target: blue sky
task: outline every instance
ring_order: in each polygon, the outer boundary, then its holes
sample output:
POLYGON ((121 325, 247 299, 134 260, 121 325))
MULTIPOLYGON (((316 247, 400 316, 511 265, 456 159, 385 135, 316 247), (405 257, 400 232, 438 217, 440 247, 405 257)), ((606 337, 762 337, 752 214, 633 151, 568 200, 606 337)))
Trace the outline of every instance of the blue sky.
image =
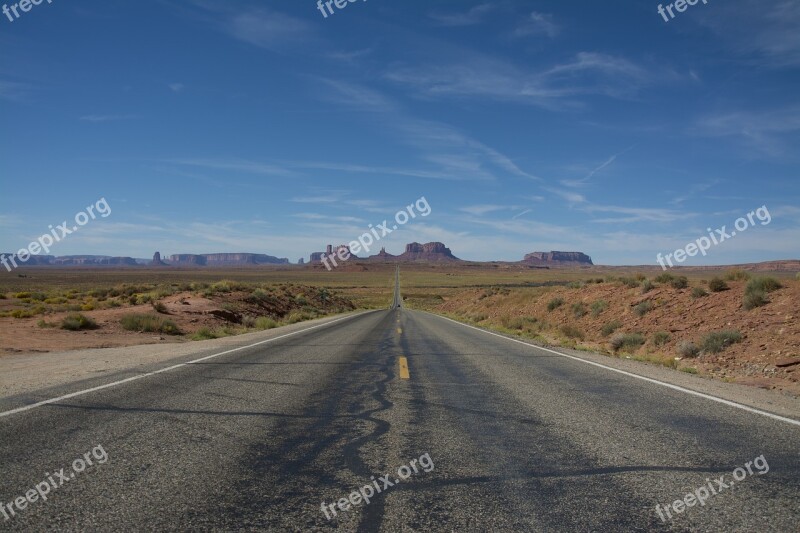
POLYGON ((0 229, 0 251, 15 251, 104 196, 113 211, 109 217, 96 219, 52 247, 55 256, 82 253, 147 257, 171 253, 258 252, 296 260, 331 243, 347 242, 424 195, 433 211, 384 239, 388 252, 399 253, 407 241, 443 241, 459 257, 476 260, 519 260, 528 251, 571 250, 587 252, 599 264, 655 264, 655 254, 670 252, 766 204, 773 221, 749 229, 685 264, 724 264, 800 257, 800 1, 708 0, 664 22, 654 1, 356 1, 324 19, 313 0, 253 1, 105 1, 53 0, 34 7, 12 22, 0 17, 0 229))

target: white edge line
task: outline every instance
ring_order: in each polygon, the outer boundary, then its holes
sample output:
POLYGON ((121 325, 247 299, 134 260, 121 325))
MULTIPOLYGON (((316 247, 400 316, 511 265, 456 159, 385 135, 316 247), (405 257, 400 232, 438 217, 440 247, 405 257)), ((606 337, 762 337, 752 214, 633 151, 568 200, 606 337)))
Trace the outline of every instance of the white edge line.
POLYGON ((622 370, 578 357, 566 354, 547 348, 502 335, 466 324, 457 321, 445 316, 433 314, 433 315, 455 323, 456 324, 469 328, 510 341, 558 355, 567 358, 615 372, 689 394, 710 400, 787 423, 800 426, 800 421, 778 415, 714 396, 689 389, 676 385, 622 370))
POLYGON ((274 341, 284 338, 302 333, 371 312, 371 311, 364 312, 346 316, 307 328, 261 341, 248 345, 235 348, 186 362, 120 380, 95 387, 75 392, 35 403, 0 413, 0 418, 64 400, 126 383, 204 361, 224 355, 274 341))

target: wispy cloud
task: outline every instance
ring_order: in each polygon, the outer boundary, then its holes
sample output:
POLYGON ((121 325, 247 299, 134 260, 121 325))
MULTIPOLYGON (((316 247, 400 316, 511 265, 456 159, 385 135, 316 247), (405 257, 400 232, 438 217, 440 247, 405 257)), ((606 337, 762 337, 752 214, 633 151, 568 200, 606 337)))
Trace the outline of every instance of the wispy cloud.
POLYGON ((183 83, 179 83, 175 82, 176 83, 170 83, 167 85, 170 90, 176 93, 180 93, 184 90, 185 86, 183 83))
POLYGON ((630 150, 634 146, 631 146, 620 152, 612 155, 606 160, 598 166, 594 168, 582 179, 570 180, 561 180, 562 184, 569 187, 579 187, 585 185, 599 172, 614 163, 619 156, 630 150))
POLYGON ((235 159, 172 159, 163 161, 167 163, 218 170, 233 171, 251 174, 277 176, 288 176, 294 173, 288 169, 280 166, 245 160, 235 159))
POLYGON ((552 15, 533 11, 526 21, 519 26, 512 32, 512 36, 517 38, 535 35, 545 35, 550 38, 556 37, 560 31, 560 27, 555 23, 552 15))
POLYGON ((460 26, 470 26, 480 24, 483 20, 485 15, 496 9, 494 5, 489 3, 485 3, 473 7, 465 11, 446 13, 437 12, 429 14, 429 17, 435 21, 438 25, 455 27, 460 26))
POLYGON ((485 204, 484 204, 482 205, 477 205, 467 206, 459 208, 459 211, 465 212, 477 216, 481 216, 490 213, 499 211, 516 210, 520 208, 516 206, 485 204))
POLYGON ((386 73, 385 79, 413 87, 423 96, 431 98, 459 96, 466 97, 480 97, 515 101, 552 109, 581 106, 580 96, 599 95, 617 99, 633 99, 640 90, 658 77, 646 69, 624 58, 593 52, 580 52, 570 61, 532 72, 486 57, 472 57, 469 62, 407 67, 396 67, 386 73))
POLYGON ((736 111, 728 113, 708 116, 698 121, 694 132, 702 135, 722 137, 736 137, 765 155, 776 156, 785 153, 788 148, 783 138, 785 134, 793 134, 800 130, 800 106, 795 106, 759 112, 751 111, 736 111))
POLYGON ((87 115, 79 117, 79 120, 89 122, 93 122, 97 123, 104 122, 115 121, 132 120, 138 118, 136 115, 95 115, 87 115))

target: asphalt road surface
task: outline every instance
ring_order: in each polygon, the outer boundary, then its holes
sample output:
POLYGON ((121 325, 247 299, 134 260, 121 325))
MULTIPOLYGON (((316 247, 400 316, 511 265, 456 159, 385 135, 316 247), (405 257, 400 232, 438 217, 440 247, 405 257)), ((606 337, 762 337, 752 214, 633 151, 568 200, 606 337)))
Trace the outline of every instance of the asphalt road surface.
MULTIPOLYGON (((797 531, 800 520, 800 426, 660 386, 472 329, 433 315, 396 307, 392 309, 360 314, 259 345, 223 354, 199 353, 194 357, 215 356, 131 381, 0 416, 1 530, 126 531, 199 530, 492 531, 797 531)), ((79 383, 33 395, 39 400, 82 390, 79 383)))

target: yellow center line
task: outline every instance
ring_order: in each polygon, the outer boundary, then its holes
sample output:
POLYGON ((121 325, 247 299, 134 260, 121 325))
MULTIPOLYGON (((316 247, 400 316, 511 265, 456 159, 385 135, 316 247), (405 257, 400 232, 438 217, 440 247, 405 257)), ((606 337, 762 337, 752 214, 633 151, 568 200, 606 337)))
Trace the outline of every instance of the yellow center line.
POLYGON ((402 334, 402 330, 401 328, 397 328, 397 332, 398 334, 402 334))
POLYGON ((407 359, 406 357, 399 357, 399 374, 401 379, 409 379, 410 377, 408 366, 407 359))

